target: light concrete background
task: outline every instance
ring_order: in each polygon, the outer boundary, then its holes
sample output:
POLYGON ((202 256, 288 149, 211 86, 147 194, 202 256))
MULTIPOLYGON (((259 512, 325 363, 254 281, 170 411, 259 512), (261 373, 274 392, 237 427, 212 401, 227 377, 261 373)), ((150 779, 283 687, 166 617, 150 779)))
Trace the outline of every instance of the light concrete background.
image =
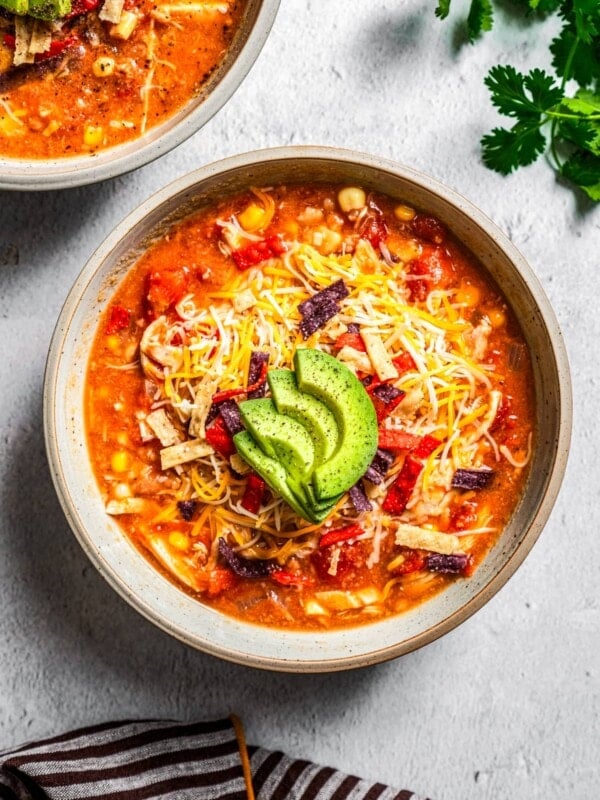
POLYGON ((543 39, 554 23, 528 28, 503 16, 496 30, 475 47, 463 46, 455 21, 465 10, 458 2, 452 20, 442 24, 433 16, 433 0, 284 0, 266 49, 236 96, 200 133, 155 164, 102 185, 49 194, 2 194, 0 198, 0 750, 27 739, 111 718, 143 717, 214 718, 236 710, 245 720, 250 741, 445 800, 553 799, 588 800, 600 797, 599 586, 600 571, 598 517, 599 458, 598 385, 600 211, 558 183, 544 160, 506 180, 481 165, 477 140, 497 122, 481 78, 499 60, 525 68, 549 62, 543 39), (68 290, 89 255, 115 224, 152 192, 196 166, 241 151, 292 142, 355 147, 396 159, 441 179, 480 206, 520 247, 547 289, 565 334, 574 377, 575 419, 571 459, 561 496, 545 532, 520 570, 484 609, 442 640, 397 661, 353 673, 308 677, 270 674, 227 664, 189 649, 165 635, 132 611, 93 570, 67 527, 51 484, 43 449, 41 395, 45 358, 55 320, 68 290))

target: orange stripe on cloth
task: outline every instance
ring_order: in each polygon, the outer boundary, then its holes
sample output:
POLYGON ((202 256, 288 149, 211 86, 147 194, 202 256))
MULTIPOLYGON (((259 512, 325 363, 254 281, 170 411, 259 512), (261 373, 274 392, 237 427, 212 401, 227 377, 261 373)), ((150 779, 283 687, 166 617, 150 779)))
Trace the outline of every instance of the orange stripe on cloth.
POLYGON ((237 715, 231 714, 229 718, 232 722, 238 743, 243 772, 246 788, 247 796, 247 800, 255 800, 255 796, 252 778, 252 773, 243 724, 237 715))

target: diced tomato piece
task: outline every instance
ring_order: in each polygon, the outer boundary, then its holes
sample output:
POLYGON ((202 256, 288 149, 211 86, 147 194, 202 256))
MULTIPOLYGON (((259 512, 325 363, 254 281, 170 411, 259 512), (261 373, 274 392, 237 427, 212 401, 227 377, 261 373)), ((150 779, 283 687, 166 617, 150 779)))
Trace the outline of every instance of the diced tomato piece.
POLYGON ((206 441, 218 452, 222 455, 227 458, 234 454, 236 450, 232 437, 227 429, 222 416, 219 415, 211 425, 206 428, 206 441))
POLYGON ((245 490, 241 502, 242 507, 250 513, 256 514, 263 502, 267 486, 265 481, 261 477, 255 473, 251 473, 247 478, 245 490))
POLYGON ((412 357, 409 352, 405 352, 400 355, 392 359, 393 364, 395 365, 400 375, 408 371, 416 369, 416 365, 412 357))
POLYGON ((389 234, 389 230, 382 213, 379 211, 371 210, 366 216, 359 229, 359 234, 360 238, 368 240, 374 248, 377 248, 381 242, 386 240, 389 234))
POLYGON ((401 430, 394 430, 382 429, 379 431, 378 444, 379 448, 395 451, 402 450, 411 451, 421 443, 421 437, 401 430))
POLYGON ((85 14, 99 6, 99 0, 72 0, 71 7, 71 11, 63 19, 70 19, 85 14))
POLYGON ((490 428, 490 431, 496 431, 500 429, 507 430, 511 430, 515 428, 518 420, 516 415, 512 413, 512 397, 509 395, 504 395, 501 402, 493 422, 490 428))
POLYGON ((312 553, 310 558, 320 580, 344 588, 345 586, 356 588, 370 580, 370 574, 366 564, 366 559, 362 541, 351 544, 346 543, 341 547, 334 545, 327 547, 320 547, 312 553), (334 553, 339 550, 335 574, 331 575, 329 571, 332 568, 334 553))
POLYGON ((118 305, 113 305, 110 310, 109 319, 105 330, 106 334, 113 334, 128 327, 130 323, 130 312, 122 306, 118 305))
POLYGON ((173 267, 162 267, 149 273, 146 280, 146 295, 147 315, 150 319, 154 319, 164 313, 181 299, 187 293, 190 277, 189 270, 184 267, 177 266, 173 267))
POLYGON ((401 514, 405 509, 423 467, 423 464, 415 459, 411 455, 407 455, 399 475, 389 489, 385 499, 382 505, 383 510, 389 513, 397 515, 401 514))
POLYGON ((222 567, 218 567, 210 571, 208 582, 207 593, 209 597, 215 597, 223 592, 232 588, 237 584, 238 580, 234 573, 230 570, 222 567))
POLYGON ((314 585, 314 579, 300 572, 292 572, 284 569, 280 569, 272 572, 270 576, 274 581, 284 586, 296 586, 298 587, 305 586, 309 587, 314 585))
POLYGON ((272 235, 261 241, 251 243, 245 247, 232 251, 232 257, 235 262, 238 269, 245 270, 262 262, 283 254, 286 250, 286 246, 277 235, 272 235))
POLYGON ((441 440, 431 435, 425 435, 412 452, 415 457, 423 459, 428 457, 432 453, 442 444, 441 440))
POLYGON ((418 237, 432 243, 439 245, 446 239, 447 233, 445 226, 432 216, 417 214, 411 222, 412 229, 418 237))
POLYGON ((336 544, 355 538, 365 532, 359 524, 352 524, 344 527, 328 531, 322 535, 319 541, 319 547, 327 547, 331 545, 336 544))
POLYGON ((452 511, 450 519, 450 530, 455 531, 464 531, 474 526, 477 521, 477 504, 474 502, 468 501, 463 503, 452 511))
POLYGON ((414 550, 408 548, 402 551, 405 558, 403 562, 393 569, 393 574, 398 575, 407 574, 422 570, 425 566, 425 560, 426 556, 424 552, 419 550, 414 550))
POLYGON ((407 283, 411 300, 423 302, 434 287, 443 287, 451 281, 454 275, 454 270, 450 256, 445 248, 428 245, 423 245, 420 257, 409 264, 409 274, 414 278, 407 283))

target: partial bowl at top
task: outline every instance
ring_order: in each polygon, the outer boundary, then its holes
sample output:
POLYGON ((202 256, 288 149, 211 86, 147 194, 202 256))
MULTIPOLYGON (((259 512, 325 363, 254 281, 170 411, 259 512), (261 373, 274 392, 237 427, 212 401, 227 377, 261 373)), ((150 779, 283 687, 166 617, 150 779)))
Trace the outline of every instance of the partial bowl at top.
MULTIPOLYGON (((72 288, 59 319, 48 358, 44 396, 45 438, 52 476, 67 519, 88 556, 111 585, 138 611, 165 631, 194 647, 234 662, 281 671, 322 672, 366 666, 408 653, 453 629, 486 603, 503 585, 525 558, 547 521, 563 477, 569 445, 572 409, 567 359, 554 314, 532 270, 504 234, 472 204, 442 184, 407 167, 365 154, 324 148, 294 147, 248 153, 207 166, 168 186, 126 218, 96 251, 72 288), (398 200, 405 207, 420 209, 436 218, 476 257, 488 279, 498 287, 519 324, 530 355, 535 404, 532 416, 533 446, 523 489, 503 531, 470 578, 453 581, 441 592, 410 610, 355 627, 304 631, 256 625, 204 605, 174 585, 137 550, 106 511, 87 453, 86 426, 82 413, 88 356, 103 312, 110 306, 116 286, 147 247, 172 224, 195 210, 257 187, 291 186, 298 185, 359 186, 398 200)), ((383 248, 391 271, 395 264, 383 248)))
POLYGON ((44 6, 61 8, 63 16, 51 23, 28 16, 5 16, 0 27, 0 85, 4 94, 0 111, 0 189, 37 191, 70 188, 102 181, 139 168, 173 149, 203 127, 235 92, 257 58, 274 21, 280 0, 235 0, 145 4, 143 0, 133 5, 119 0, 57 0, 44 6))

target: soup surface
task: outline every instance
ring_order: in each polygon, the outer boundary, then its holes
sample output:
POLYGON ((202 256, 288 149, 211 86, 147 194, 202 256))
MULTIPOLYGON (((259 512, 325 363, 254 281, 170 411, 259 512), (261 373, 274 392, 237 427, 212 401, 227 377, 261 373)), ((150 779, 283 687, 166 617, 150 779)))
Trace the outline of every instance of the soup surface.
POLYGON ((70 13, 52 22, 0 11, 0 155, 27 158, 47 158, 90 153, 134 139, 171 116, 195 96, 224 57, 238 26, 246 4, 244 0, 184 0, 180 2, 144 0, 73 0, 70 13))
POLYGON ((258 624, 296 628, 319 628, 361 624, 410 609, 457 580, 468 580, 506 523, 518 501, 532 449, 533 404, 531 366, 526 346, 502 295, 483 276, 481 268, 437 220, 398 201, 356 188, 314 185, 257 189, 199 210, 156 241, 134 265, 116 291, 102 321, 90 356, 85 393, 90 457, 108 512, 152 563, 188 593, 220 611, 258 624))

